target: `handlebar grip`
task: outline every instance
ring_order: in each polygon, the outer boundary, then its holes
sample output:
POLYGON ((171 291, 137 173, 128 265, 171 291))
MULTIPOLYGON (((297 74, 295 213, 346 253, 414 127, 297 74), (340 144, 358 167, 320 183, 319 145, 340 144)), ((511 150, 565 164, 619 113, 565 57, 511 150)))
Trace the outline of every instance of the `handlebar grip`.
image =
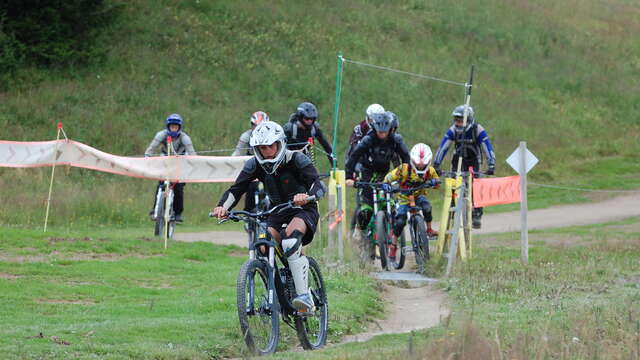
POLYGON ((208 217, 212 218, 215 217, 213 213, 214 212, 209 212, 208 215, 208 217))
POLYGON ((306 199, 306 201, 312 202, 316 201, 316 196, 314 195, 310 196, 309 195, 306 199))

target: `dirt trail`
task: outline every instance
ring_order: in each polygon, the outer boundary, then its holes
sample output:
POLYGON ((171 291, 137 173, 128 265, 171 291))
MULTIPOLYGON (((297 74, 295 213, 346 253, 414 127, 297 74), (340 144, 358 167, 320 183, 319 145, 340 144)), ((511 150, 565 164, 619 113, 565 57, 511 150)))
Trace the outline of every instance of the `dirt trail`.
MULTIPOLYGON (((406 287, 407 282, 401 282, 402 288, 395 282, 385 281, 383 297, 389 302, 385 311, 387 317, 371 324, 366 332, 346 337, 341 343, 366 341, 377 335, 393 333, 402 333, 435 326, 445 317, 449 315, 446 294, 432 284, 406 287)), ((628 195, 617 197, 598 202, 558 206, 543 209, 528 211, 528 229, 539 229, 613 221, 640 215, 640 193, 632 193, 628 195)), ((176 233, 175 240, 188 242, 201 241, 227 245, 231 244, 243 247, 247 247, 247 238, 245 232, 233 231, 213 231, 194 233, 176 233)), ((520 211, 504 213, 490 214, 484 215, 482 230, 473 230, 480 234, 520 231, 520 211)), ((404 271, 412 267, 413 254, 408 254, 408 261, 404 271)))

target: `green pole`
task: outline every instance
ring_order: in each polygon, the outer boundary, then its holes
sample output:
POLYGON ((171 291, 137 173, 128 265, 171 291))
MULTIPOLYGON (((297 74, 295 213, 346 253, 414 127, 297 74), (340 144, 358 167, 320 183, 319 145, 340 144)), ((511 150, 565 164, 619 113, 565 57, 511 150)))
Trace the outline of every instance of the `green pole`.
POLYGON ((337 165, 337 153, 336 149, 337 143, 337 125, 338 121, 340 104, 341 92, 342 68, 343 63, 344 59, 341 52, 339 52, 337 58, 338 58, 336 80, 336 97, 333 118, 333 139, 332 150, 333 162, 333 171, 335 175, 337 165))

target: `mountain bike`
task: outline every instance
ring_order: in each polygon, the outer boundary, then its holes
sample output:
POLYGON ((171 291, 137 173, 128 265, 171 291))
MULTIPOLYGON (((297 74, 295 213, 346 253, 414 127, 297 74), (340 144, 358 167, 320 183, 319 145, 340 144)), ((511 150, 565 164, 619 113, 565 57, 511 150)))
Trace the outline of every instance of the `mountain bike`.
MULTIPOLYGON (((391 230, 392 208, 393 200, 388 192, 381 190, 384 183, 378 182, 355 182, 353 186, 357 188, 366 187, 371 187, 374 195, 373 208, 373 215, 364 230, 365 236, 365 242, 372 246, 373 250, 378 249, 382 270, 388 270, 389 260, 388 251, 388 247, 391 243, 391 230)), ((393 260, 392 262, 395 269, 399 263, 404 264, 404 255, 401 251, 399 261, 393 260)), ((404 246, 404 237, 398 239, 404 246)))
MULTIPOLYGON (((416 206, 415 197, 414 192, 423 189, 433 187, 427 184, 423 184, 416 187, 403 189, 397 188, 392 190, 391 193, 400 193, 408 195, 409 207, 407 214, 407 225, 409 226, 411 241, 411 247, 404 247, 404 239, 399 239, 398 247, 403 255, 408 251, 412 251, 415 255, 418 272, 423 272, 426 263, 430 257, 429 246, 429 241, 438 237, 430 235, 426 230, 426 224, 422 212, 422 208, 416 206)), ((400 269, 404 264, 404 256, 402 256, 397 268, 400 269)))
POLYGON ((175 219, 173 206, 174 192, 174 188, 177 183, 170 183, 169 181, 165 181, 162 185, 158 186, 154 208, 152 215, 152 218, 155 222, 154 236, 162 236, 166 233, 168 239, 172 239, 176 223, 175 219))
MULTIPOLYGON (((256 213, 263 212, 267 210, 271 207, 271 201, 268 195, 264 189, 263 183, 259 182, 256 190, 251 194, 248 193, 244 196, 254 196, 254 202, 255 206, 252 210, 256 213)), ((248 235, 249 245, 253 242, 257 241, 258 230, 255 222, 247 222, 244 227, 248 235)))
MULTIPOLYGON (((250 244, 250 257, 241 268, 237 281, 237 308, 243 338, 248 348, 255 354, 263 355, 275 352, 279 338, 279 314, 286 324, 295 329, 298 337, 304 349, 311 350, 325 346, 328 330, 328 306, 326 290, 320 268, 315 260, 307 255, 309 262, 309 289, 315 305, 314 309, 308 312, 301 312, 295 309, 291 302, 297 296, 292 274, 280 245, 273 241, 267 229, 267 219, 271 214, 297 207, 290 201, 264 211, 253 212, 241 211, 231 211, 227 219, 234 221, 242 221, 254 224, 257 230, 255 241, 250 244), (280 262, 276 261, 276 255, 280 262)), ((315 197, 311 196, 307 200, 315 202, 315 197)))

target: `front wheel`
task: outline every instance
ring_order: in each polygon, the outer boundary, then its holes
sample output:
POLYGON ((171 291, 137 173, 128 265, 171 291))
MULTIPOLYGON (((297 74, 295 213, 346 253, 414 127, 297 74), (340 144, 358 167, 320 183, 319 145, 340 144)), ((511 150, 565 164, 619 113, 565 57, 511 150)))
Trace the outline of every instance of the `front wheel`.
POLYGON ((425 224, 424 219, 421 215, 415 215, 412 219, 412 226, 411 224, 412 232, 412 244, 413 246, 417 264, 420 272, 424 271, 425 264, 428 260, 430 255, 429 250, 429 238, 427 233, 425 224))
POLYGON ((376 238, 377 242, 380 252, 380 260, 382 269, 385 270, 387 269, 388 251, 388 242, 389 244, 388 234, 389 228, 387 216, 385 211, 380 210, 376 215, 376 238))
POLYGON ((313 298, 315 305, 315 311, 309 315, 300 315, 295 318, 295 323, 298 337, 304 349, 309 350, 314 350, 320 348, 325 345, 328 331, 328 306, 326 290, 318 264, 312 257, 308 256, 309 264, 309 290, 313 298))
POLYGON ((155 212, 156 215, 155 220, 155 224, 154 235, 157 236, 161 236, 163 235, 164 225, 165 225, 164 218, 164 204, 165 206, 164 196, 161 196, 159 202, 158 200, 157 208, 157 212, 155 212))
POLYGON ((269 304, 269 272, 265 262, 258 260, 249 260, 241 268, 237 281, 237 307, 241 330, 244 341, 251 352, 260 355, 270 354, 276 351, 279 335, 279 312, 276 297, 271 295, 274 304, 269 304))

